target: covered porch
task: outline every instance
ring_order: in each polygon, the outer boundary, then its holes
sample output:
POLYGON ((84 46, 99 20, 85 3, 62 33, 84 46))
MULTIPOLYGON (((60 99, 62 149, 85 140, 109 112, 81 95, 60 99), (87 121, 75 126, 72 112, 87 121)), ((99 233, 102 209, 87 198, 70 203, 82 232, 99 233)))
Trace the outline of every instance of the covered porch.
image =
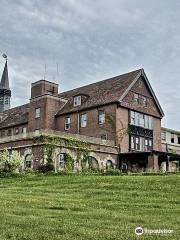
POLYGON ((125 169, 125 168, 129 171, 135 172, 142 171, 150 171, 150 170, 154 171, 175 172, 180 170, 180 155, 172 153, 166 152, 156 151, 152 150, 154 151, 140 152, 136 152, 120 153, 119 156, 119 169, 125 169))

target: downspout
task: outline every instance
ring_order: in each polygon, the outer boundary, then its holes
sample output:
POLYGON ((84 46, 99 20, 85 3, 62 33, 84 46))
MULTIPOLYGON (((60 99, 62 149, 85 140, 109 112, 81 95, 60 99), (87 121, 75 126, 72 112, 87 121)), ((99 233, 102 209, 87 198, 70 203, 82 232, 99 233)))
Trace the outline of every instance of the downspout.
POLYGON ((77 134, 80 134, 80 115, 78 110, 77 115, 78 113, 77 125, 78 123, 77 130, 78 131, 77 134))

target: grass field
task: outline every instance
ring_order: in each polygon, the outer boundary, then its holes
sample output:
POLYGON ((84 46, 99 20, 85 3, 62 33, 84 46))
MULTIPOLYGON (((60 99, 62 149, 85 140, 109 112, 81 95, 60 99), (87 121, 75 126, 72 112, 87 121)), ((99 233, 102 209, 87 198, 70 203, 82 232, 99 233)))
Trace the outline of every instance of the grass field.
POLYGON ((63 240, 90 239, 104 240, 117 239, 129 240, 134 239, 167 239, 169 240, 180 239, 180 175, 158 176, 39 176, 41 175, 12 178, 0 178, 0 240, 13 239, 26 240, 24 239, 41 240, 54 240, 59 239, 63 240), (135 236, 134 229, 138 226, 149 229, 170 229, 175 231, 171 234, 164 235, 150 234, 144 234, 140 236, 135 236))

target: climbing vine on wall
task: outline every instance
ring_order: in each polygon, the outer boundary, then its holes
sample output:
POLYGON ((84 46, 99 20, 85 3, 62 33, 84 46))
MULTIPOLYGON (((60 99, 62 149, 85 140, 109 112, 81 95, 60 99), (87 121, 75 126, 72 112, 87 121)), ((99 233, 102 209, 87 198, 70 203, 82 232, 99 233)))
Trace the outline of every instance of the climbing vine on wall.
MULTIPOLYGON (((53 164, 53 154, 56 146, 58 146, 70 148, 76 148, 77 150, 77 155, 79 159, 77 160, 81 160, 80 159, 83 154, 83 156, 81 164, 83 169, 85 159, 87 159, 89 144, 86 142, 76 138, 60 136, 47 134, 42 134, 40 135, 35 137, 34 140, 35 143, 43 144, 45 153, 47 157, 47 163, 52 164, 53 164)), ((74 161, 72 158, 68 153, 66 162, 67 168, 72 168, 72 163, 74 166, 74 161)))

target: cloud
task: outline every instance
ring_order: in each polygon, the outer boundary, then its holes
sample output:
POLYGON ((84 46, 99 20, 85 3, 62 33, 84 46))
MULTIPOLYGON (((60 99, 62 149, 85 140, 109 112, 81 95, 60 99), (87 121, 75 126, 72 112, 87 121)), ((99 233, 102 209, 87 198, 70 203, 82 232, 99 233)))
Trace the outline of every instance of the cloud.
MULTIPOLYGON (((18 0, 1 0, 0 31, 0 53, 6 52, 9 57, 9 71, 11 84, 13 95, 13 106, 21 104, 29 101, 31 83, 42 78, 44 74, 44 66, 46 63, 47 69, 46 77, 50 80, 54 80, 60 83, 60 90, 62 91, 114 76, 140 67, 144 68, 166 114, 163 124, 168 127, 180 129, 179 123, 180 115, 177 111, 177 107, 180 103, 179 93, 180 87, 179 80, 180 70, 179 66, 180 50, 180 17, 179 13, 180 1, 176 0, 172 1, 168 0, 151 1, 137 0, 99 0, 95 1, 85 0, 63 0, 59 1, 51 0, 34 0, 30 1, 18 0), (57 75, 56 68, 57 62, 59 65, 59 75, 57 75)), ((0 69, 2 72, 3 64, 3 59, 0 59, 0 69)))

